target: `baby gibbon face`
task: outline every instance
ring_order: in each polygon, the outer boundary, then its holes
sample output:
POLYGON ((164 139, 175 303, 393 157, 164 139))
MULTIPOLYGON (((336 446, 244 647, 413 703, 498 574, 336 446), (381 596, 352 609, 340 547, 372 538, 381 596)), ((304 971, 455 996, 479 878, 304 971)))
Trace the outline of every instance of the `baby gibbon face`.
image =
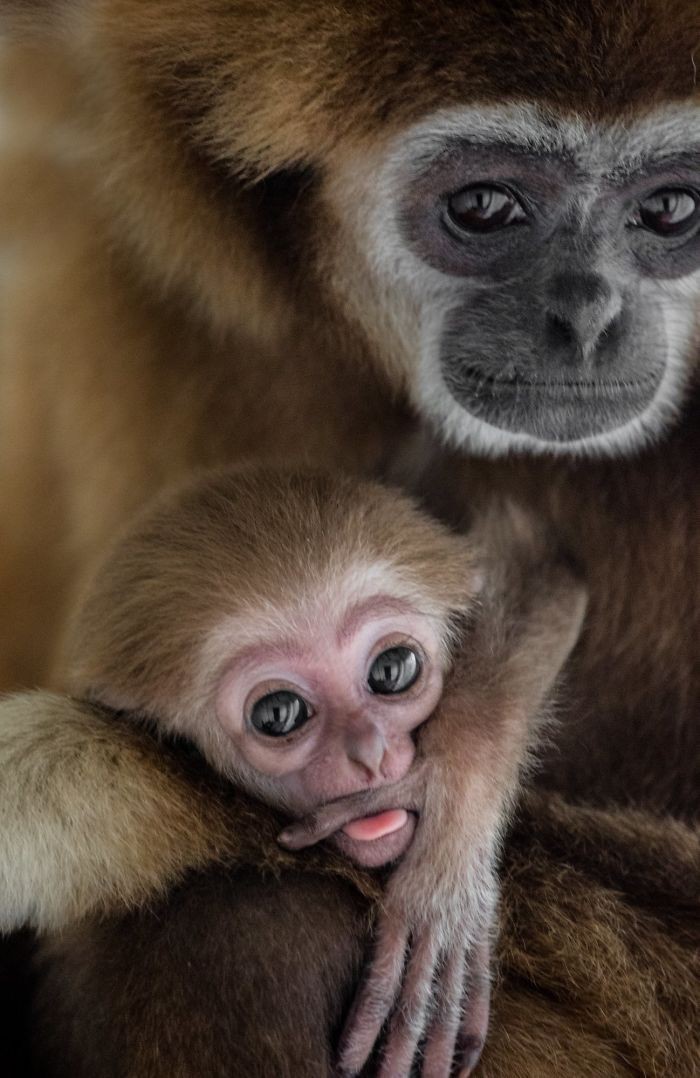
MULTIPOLYGON (((278 637, 252 644, 234 655, 222 679, 216 702, 216 715, 238 761, 273 782, 288 809, 303 814, 323 803, 365 789, 399 781, 408 771, 416 754, 412 732, 432 714, 441 696, 445 664, 443 640, 434 623, 397 596, 379 594, 348 606, 337 619, 320 619, 306 637, 282 632, 278 637)), ((411 841, 416 820, 400 804, 392 811, 350 823, 334 839, 341 850, 361 865, 377 866, 402 854, 411 841)))
MULTIPOLYGON (((239 787, 294 816, 303 816, 326 802, 403 779, 416 754, 412 733, 433 713, 440 699, 456 629, 473 607, 482 579, 474 542, 449 531, 400 494, 375 483, 337 475, 248 468, 204 476, 162 500, 119 540, 96 574, 71 638, 72 673, 66 688, 75 695, 154 724, 161 733, 187 739, 219 773, 239 787)), ((378 865, 399 855, 410 841, 415 823, 402 804, 382 819, 353 821, 337 839, 344 852, 362 864, 378 865)))

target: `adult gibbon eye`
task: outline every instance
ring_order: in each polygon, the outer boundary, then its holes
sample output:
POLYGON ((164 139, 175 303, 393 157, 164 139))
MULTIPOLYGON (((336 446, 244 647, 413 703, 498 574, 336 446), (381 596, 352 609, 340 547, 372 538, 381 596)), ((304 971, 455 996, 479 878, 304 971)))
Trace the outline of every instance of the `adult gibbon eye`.
POLYGON ((284 736, 298 729, 306 723, 310 717, 310 709, 305 700, 294 691, 280 690, 268 694, 259 699, 252 707, 250 715, 250 722, 257 731, 267 736, 276 737, 284 736))
POLYGON ((402 693, 413 685, 421 672, 421 664, 418 656, 411 648, 404 646, 396 646, 383 651, 374 659, 368 675, 368 684, 372 692, 382 695, 388 695, 402 693))
POLYGON ((509 189, 495 185, 475 185, 464 189, 451 196, 448 201, 448 208, 450 219, 455 226, 462 231, 473 233, 485 233, 499 230, 525 221, 527 216, 521 204, 509 189))
POLYGON ((700 197, 693 191, 682 188, 669 188, 658 190, 641 202, 634 223, 662 236, 673 236, 682 234, 690 230, 697 222, 700 216, 700 197))

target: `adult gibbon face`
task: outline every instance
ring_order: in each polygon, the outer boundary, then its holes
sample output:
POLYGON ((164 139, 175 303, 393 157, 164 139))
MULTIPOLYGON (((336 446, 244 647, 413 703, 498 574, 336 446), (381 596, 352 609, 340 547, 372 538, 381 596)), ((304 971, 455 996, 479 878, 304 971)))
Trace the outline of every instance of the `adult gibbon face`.
POLYGON ((323 347, 351 357, 369 345, 375 365, 406 390, 417 411, 453 442, 483 452, 613 453, 628 450, 659 433, 676 411, 700 349, 700 8, 696 0, 508 0, 358 0, 330 5, 322 0, 276 0, 252 5, 218 0, 48 0, 28 5, 6 0, 0 23, 44 22, 67 34, 85 69, 94 123, 83 143, 110 204, 115 237, 139 250, 148 273, 188 291, 216 329, 244 331, 286 354, 291 336, 300 341, 311 323, 322 325, 323 347), (348 317, 363 337, 348 346, 348 317))
POLYGON ((657 431, 680 403, 688 371, 699 347, 697 329, 700 310, 700 109, 690 106, 669 108, 625 121, 592 123, 533 106, 495 106, 442 111, 397 137, 382 158, 347 160, 329 196, 332 210, 349 238, 338 250, 353 252, 344 264, 336 260, 336 282, 356 316, 368 326, 390 326, 390 347, 405 370, 414 405, 454 441, 489 453, 513 449, 596 452, 629 447, 657 431))

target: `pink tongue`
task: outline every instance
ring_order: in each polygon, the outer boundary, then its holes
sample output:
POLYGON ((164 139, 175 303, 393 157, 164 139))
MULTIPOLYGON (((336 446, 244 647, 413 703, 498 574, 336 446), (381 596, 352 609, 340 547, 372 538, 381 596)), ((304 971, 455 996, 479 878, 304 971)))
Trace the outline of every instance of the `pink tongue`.
POLYGON ((343 832, 352 839, 362 841, 371 841, 397 831, 407 822, 408 816, 406 810, 396 809, 352 821, 342 828, 343 832))

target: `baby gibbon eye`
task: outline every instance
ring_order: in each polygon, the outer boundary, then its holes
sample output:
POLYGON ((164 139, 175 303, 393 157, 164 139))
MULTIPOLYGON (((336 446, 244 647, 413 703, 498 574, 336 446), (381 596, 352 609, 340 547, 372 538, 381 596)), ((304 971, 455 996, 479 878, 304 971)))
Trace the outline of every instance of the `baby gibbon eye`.
POLYGON ((406 646, 395 646, 384 651, 375 658, 370 669, 368 677, 368 684, 372 692, 381 695, 388 695, 401 693, 405 691, 415 683, 421 672, 421 664, 418 655, 410 648, 406 646))
POLYGON ((287 690, 278 690, 262 697, 253 705, 250 715, 250 722, 258 732, 271 737, 282 737, 298 729, 306 723, 311 716, 310 708, 305 700, 295 692, 287 690))

